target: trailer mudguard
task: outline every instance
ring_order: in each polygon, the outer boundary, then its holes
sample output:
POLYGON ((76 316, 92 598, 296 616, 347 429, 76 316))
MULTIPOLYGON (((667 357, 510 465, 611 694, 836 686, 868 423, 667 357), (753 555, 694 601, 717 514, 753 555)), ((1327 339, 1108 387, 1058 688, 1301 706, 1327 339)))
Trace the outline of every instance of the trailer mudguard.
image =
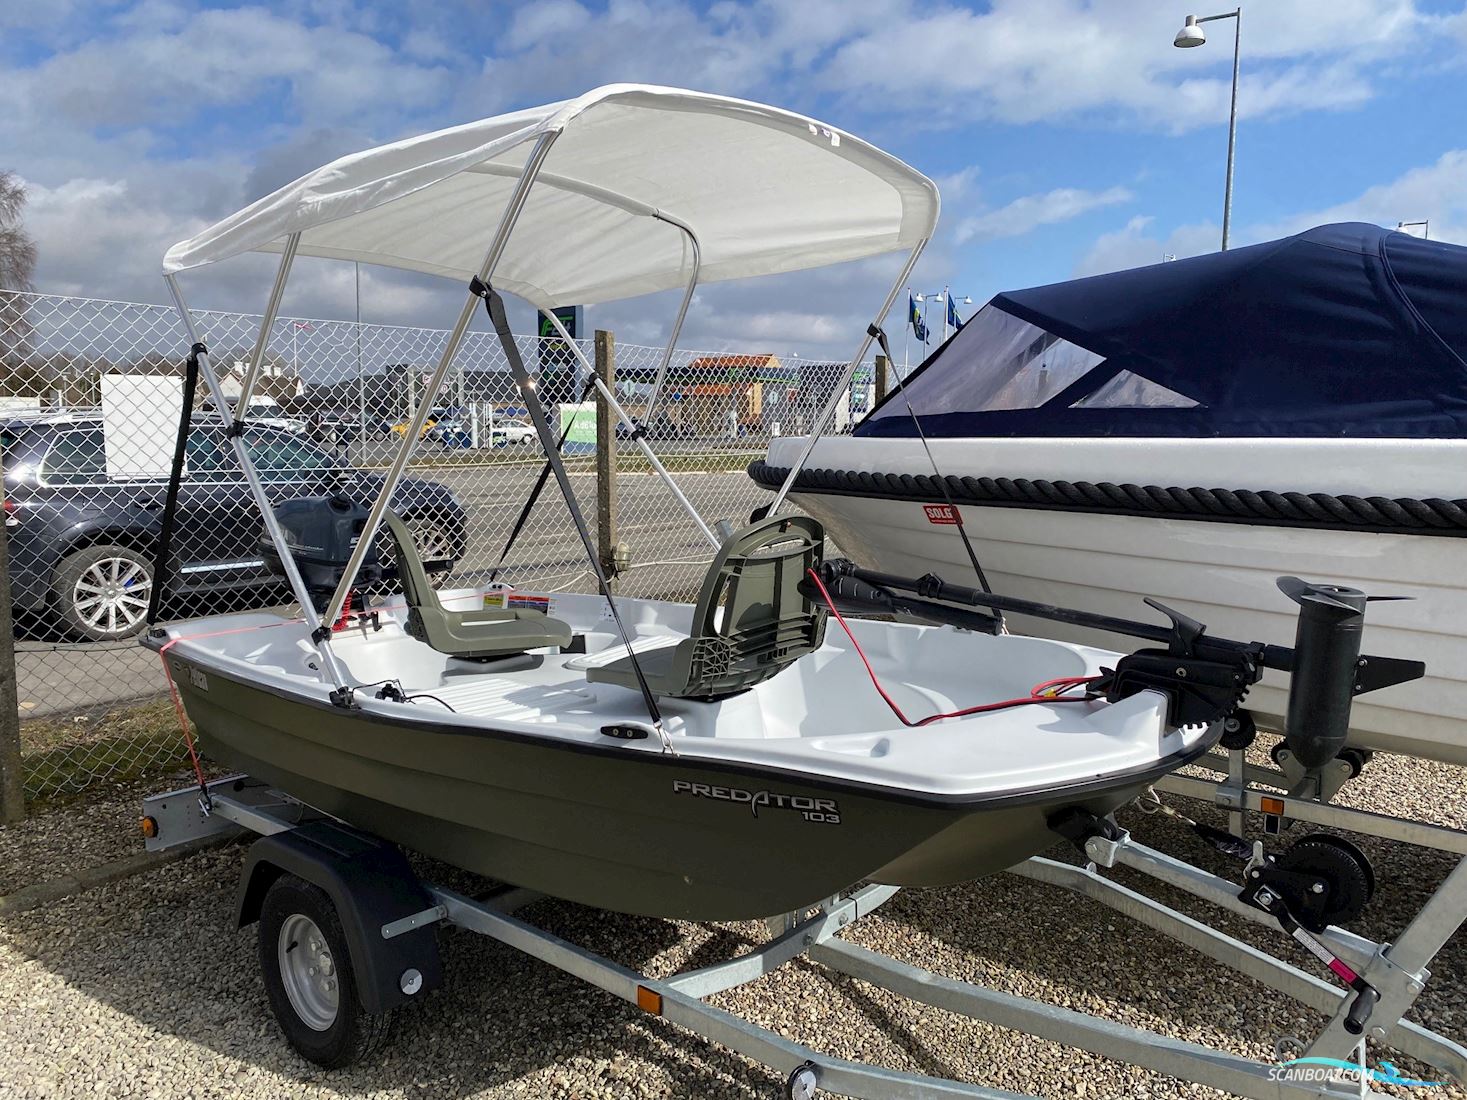
POLYGON ((268 887, 283 874, 294 874, 327 892, 337 910, 348 945, 358 993, 364 1008, 373 1014, 390 1010, 442 984, 442 968, 432 923, 387 939, 381 934, 384 925, 430 908, 434 904, 399 849, 377 838, 332 821, 316 821, 261 838, 250 847, 242 873, 238 896, 237 927, 257 922, 268 887), (421 985, 411 985, 412 993, 403 992, 402 975, 411 968, 421 975, 421 985))

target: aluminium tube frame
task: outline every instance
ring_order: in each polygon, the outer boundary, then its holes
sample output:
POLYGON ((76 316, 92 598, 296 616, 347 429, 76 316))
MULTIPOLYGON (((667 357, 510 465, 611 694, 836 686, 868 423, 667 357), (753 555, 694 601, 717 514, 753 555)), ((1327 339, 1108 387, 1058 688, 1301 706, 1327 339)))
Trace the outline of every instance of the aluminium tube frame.
POLYGON ((818 441, 833 418, 840 401, 852 384, 856 372, 875 339, 873 330, 882 325, 930 238, 922 238, 914 246, 875 319, 826 405, 817 422, 813 427, 801 452, 772 501, 767 507, 766 515, 774 515, 781 507, 818 441))
POLYGON ((689 308, 697 286, 701 271, 701 248, 695 232, 684 221, 662 211, 658 211, 651 216, 679 228, 685 235, 692 249, 693 269, 672 328, 669 340, 647 401, 643 418, 644 424, 653 421, 656 406, 689 308))
POLYGON ((236 419, 242 419, 241 414, 249 405, 262 368, 271 333, 300 241, 300 232, 295 232, 287 237, 274 283, 251 355, 236 406, 236 419))
POLYGON ((722 548, 722 542, 685 495, 652 449, 643 435, 638 432, 639 426, 622 405, 619 400, 594 370, 584 352, 553 311, 541 309, 541 314, 549 320, 583 366, 588 370, 597 390, 614 414, 628 429, 643 455, 680 505, 687 513, 716 552, 722 548))
MULTIPOLYGON (((339 616, 392 497, 401 481, 412 451, 424 429, 439 389, 451 366, 480 302, 478 295, 468 292, 466 301, 445 345, 437 367, 424 390, 400 448, 387 472, 381 489, 371 509, 362 534, 347 562, 342 577, 328 605, 327 618, 334 622, 339 616)), ((504 210, 478 274, 479 281, 489 285, 494 270, 502 256, 510 234, 523 209, 530 189, 560 131, 549 131, 538 138, 504 210)))
MULTIPOLYGON (((290 587, 301 608, 302 618, 310 629, 313 642, 321 655, 323 679, 328 679, 338 688, 346 687, 346 680, 341 665, 323 640, 318 640, 322 625, 284 533, 276 517, 265 488, 246 445, 243 433, 232 432, 233 423, 218 375, 207 351, 197 355, 200 371, 214 400, 220 421, 225 430, 255 502, 259 508, 265 528, 280 558, 290 587)), ((164 276, 191 345, 204 347, 174 274, 164 276)), ((276 290, 283 292, 284 281, 280 279, 276 290)), ((272 299, 278 306, 278 294, 272 294, 272 299)), ((287 261, 281 265, 289 270, 287 261)))

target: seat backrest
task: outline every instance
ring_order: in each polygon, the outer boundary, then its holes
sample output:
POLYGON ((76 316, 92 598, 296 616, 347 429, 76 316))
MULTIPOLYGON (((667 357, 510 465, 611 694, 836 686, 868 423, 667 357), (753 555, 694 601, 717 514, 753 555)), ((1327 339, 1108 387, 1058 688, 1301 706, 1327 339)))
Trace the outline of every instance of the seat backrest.
POLYGON ((428 578, 427 573, 411 532, 401 517, 390 509, 383 512, 383 524, 392 535, 399 581, 407 605, 410 609, 423 607, 440 608, 436 594, 428 578))
POLYGON ((798 589, 808 569, 818 569, 823 559, 824 533, 821 523, 805 515, 772 516, 739 530, 726 539, 706 574, 694 615, 686 687, 675 695, 706 698, 737 692, 773 676, 799 658, 821 647, 827 614, 798 589))

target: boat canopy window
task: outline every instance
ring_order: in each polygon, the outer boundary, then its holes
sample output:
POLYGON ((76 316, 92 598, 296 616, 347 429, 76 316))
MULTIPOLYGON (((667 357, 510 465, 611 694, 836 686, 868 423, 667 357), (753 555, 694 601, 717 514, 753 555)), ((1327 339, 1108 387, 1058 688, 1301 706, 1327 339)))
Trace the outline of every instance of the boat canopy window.
POLYGON ((913 412, 931 437, 1037 436, 1306 437, 1342 436, 1451 438, 1467 434, 1467 249, 1360 223, 1321 226, 1295 236, 1210 255, 998 295, 919 367, 854 430, 857 436, 914 437, 913 412))
POLYGON ((925 416, 971 411, 1030 409, 1039 407, 1102 361, 1102 357, 990 305, 974 316, 944 349, 943 370, 916 373, 905 388, 905 399, 885 404, 875 415, 908 417, 907 402, 917 414, 925 416))
POLYGON ((1199 406, 1199 402, 1131 371, 1122 371, 1093 392, 1078 399, 1071 407, 1080 408, 1185 408, 1199 406))

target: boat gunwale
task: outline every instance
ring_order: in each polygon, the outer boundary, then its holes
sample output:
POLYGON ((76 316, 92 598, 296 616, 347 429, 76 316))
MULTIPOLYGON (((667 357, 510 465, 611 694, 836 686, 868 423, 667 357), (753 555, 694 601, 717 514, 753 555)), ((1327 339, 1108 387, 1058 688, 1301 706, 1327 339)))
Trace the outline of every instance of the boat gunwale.
MULTIPOLYGON (((436 722, 432 717, 412 718, 373 712, 370 721, 394 727, 445 735, 476 737, 603 757, 623 762, 636 762, 751 776, 941 811, 1011 807, 1089 797, 1122 787, 1149 783, 1191 763, 1213 749, 1222 733, 1220 722, 1191 745, 1142 765, 1075 782, 1006 790, 998 793, 958 793, 926 792, 752 762, 648 751, 629 753, 623 741, 605 745, 547 737, 488 725, 466 726, 436 722)), ((178 656, 201 666, 232 685, 299 702, 318 710, 349 717, 350 711, 291 687, 278 688, 253 682, 197 656, 192 647, 178 656)), ((143 647, 159 652, 172 641, 188 640, 149 637, 144 638, 143 647)), ((193 693, 186 683, 177 685, 182 693, 193 693)))

